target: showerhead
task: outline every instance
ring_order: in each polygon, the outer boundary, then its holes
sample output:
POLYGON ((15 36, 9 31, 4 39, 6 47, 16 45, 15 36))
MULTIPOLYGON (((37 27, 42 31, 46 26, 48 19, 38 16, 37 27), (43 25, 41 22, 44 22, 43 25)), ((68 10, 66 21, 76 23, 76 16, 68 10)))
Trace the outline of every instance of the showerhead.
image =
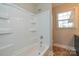
POLYGON ((39 12, 43 10, 42 9, 38 9, 39 12))

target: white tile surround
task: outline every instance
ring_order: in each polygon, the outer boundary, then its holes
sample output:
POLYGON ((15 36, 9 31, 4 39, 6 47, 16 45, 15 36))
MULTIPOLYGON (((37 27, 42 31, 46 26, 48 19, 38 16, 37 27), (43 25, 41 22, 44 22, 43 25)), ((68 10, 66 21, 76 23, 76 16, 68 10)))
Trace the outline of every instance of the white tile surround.
POLYGON ((34 43, 35 45, 36 41, 39 45, 40 40, 40 36, 42 35, 44 36, 43 43, 45 46, 50 46, 50 22, 49 18, 50 20, 50 15, 48 14, 50 14, 49 10, 41 13, 39 14, 34 14, 21 8, 14 4, 0 4, 0 8, 3 8, 4 9, 3 12, 1 11, 0 15, 4 17, 4 18, 7 17, 8 19, 8 23, 6 24, 10 25, 8 27, 9 30, 4 30, 4 27, 3 29, 4 31, 2 32, 1 30, 0 37, 0 43, 1 41, 0 48, 0 55, 14 55, 14 51, 15 53, 16 51, 25 47, 33 46, 34 43), (35 24, 34 25, 34 26, 31 25, 35 24), (42 23, 45 22, 44 24, 42 23), (6 33, 3 33, 4 32, 6 33))

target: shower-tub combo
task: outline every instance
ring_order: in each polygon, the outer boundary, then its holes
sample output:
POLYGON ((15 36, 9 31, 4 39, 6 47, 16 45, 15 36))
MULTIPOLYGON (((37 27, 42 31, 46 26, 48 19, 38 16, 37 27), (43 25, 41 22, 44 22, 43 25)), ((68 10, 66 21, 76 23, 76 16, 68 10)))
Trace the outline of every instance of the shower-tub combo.
POLYGON ((50 49, 51 41, 50 43, 51 39, 51 34, 50 29, 51 31, 50 27, 51 23, 50 25, 51 18, 50 20, 50 10, 48 10, 41 12, 37 14, 35 14, 26 10, 25 10, 17 5, 15 4, 0 4, 0 43, 1 41, 0 46, 0 55, 7 55, 11 56, 9 55, 22 56, 39 56, 48 55, 50 49))

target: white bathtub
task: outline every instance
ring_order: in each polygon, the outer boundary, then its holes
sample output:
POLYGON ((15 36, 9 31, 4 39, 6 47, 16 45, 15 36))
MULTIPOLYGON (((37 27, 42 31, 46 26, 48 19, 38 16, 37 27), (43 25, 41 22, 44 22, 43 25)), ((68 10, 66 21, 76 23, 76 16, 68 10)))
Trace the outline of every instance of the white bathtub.
POLYGON ((47 47, 43 45, 40 49, 40 46, 37 44, 33 44, 35 45, 28 47, 30 48, 25 47, 14 52, 13 55, 14 56, 44 56, 48 55, 49 51, 49 47, 47 45, 47 47))

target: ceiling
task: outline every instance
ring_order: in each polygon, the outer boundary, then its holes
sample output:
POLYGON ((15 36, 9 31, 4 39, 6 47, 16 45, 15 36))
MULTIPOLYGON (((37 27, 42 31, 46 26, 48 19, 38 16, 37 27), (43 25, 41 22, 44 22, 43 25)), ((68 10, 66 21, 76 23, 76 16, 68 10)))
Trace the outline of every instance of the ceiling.
POLYGON ((52 7, 60 6, 58 5, 63 5, 65 3, 54 3, 53 2, 52 7))
POLYGON ((42 11, 48 10, 50 7, 50 3, 17 3, 15 4, 26 10, 30 11, 34 13, 39 13, 39 9, 42 11))
POLYGON ((22 8, 31 12, 33 12, 33 13, 39 13, 39 8, 41 11, 44 11, 50 9, 50 7, 52 8, 52 7, 56 7, 56 6, 62 5, 63 3, 52 3, 52 4, 51 3, 16 3, 16 5, 20 6, 22 8), (51 6, 53 6, 51 7, 51 6))

